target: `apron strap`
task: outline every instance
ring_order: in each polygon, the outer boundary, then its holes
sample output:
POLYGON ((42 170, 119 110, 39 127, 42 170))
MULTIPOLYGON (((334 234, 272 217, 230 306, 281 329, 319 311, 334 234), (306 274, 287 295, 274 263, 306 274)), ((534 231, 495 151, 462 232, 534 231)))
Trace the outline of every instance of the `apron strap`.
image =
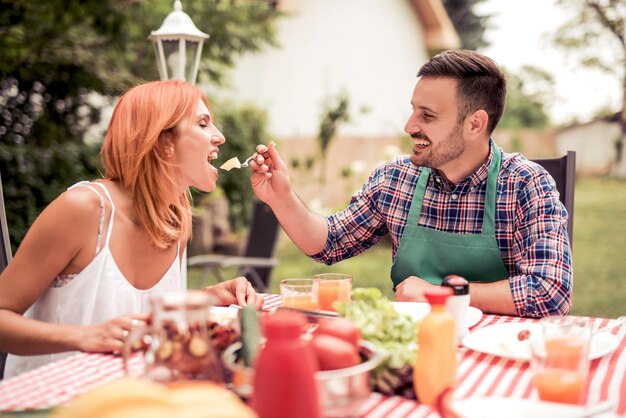
POLYGON ((425 194, 426 187, 428 183, 430 175, 430 169, 427 167, 423 167, 418 179, 411 205, 409 211, 407 223, 407 227, 414 221, 414 225, 410 225, 416 227, 417 227, 421 215, 421 211, 425 194))
POLYGON ((490 146, 493 151, 492 161, 491 161, 488 174, 483 217, 482 230, 482 235, 495 235, 495 218, 497 194, 497 182, 501 164, 501 151, 491 139, 490 141, 490 146))

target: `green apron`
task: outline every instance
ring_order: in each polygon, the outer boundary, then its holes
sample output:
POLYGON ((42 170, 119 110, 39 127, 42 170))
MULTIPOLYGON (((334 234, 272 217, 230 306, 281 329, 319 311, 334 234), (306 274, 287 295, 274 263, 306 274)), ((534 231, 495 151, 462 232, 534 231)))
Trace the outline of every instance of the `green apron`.
POLYGON ((394 288, 409 276, 417 276, 438 286, 446 275, 455 274, 475 282, 493 282, 507 279, 509 274, 502 260, 495 234, 495 220, 497 179, 501 164, 501 150, 492 142, 493 156, 488 173, 482 229, 481 234, 460 234, 440 231, 418 225, 427 184, 430 176, 430 171, 427 167, 422 170, 416 186, 408 217, 407 223, 394 258, 391 273, 394 288))

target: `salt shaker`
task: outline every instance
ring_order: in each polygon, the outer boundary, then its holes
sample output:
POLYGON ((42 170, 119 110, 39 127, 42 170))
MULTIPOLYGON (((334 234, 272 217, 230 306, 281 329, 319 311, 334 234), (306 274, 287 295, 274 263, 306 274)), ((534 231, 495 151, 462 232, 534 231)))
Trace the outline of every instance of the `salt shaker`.
POLYGON ((464 278, 457 275, 450 275, 445 277, 441 284, 443 286, 451 288, 453 291, 453 295, 446 300, 446 307, 453 317, 455 321, 457 342, 460 342, 469 332, 469 322, 468 318, 470 301, 469 282, 464 278))

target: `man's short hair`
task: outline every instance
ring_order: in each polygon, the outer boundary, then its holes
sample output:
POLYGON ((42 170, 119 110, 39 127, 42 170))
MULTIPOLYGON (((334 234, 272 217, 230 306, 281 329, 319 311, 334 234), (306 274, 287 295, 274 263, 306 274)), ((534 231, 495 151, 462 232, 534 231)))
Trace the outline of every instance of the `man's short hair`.
POLYGON ((419 70, 418 77, 441 77, 457 79, 457 95, 459 103, 458 116, 459 123, 463 121, 467 115, 480 109, 486 111, 489 117, 487 132, 491 135, 500 120, 504 110, 506 98, 507 86, 505 75, 493 60, 474 51, 466 50, 447 50, 429 59, 419 70))

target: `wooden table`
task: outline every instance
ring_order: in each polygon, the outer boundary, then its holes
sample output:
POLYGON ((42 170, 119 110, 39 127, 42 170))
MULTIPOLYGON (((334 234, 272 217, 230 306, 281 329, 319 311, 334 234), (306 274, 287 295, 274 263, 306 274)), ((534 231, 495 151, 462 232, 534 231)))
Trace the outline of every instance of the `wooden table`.
MULTIPOLYGON (((77 395, 123 376, 123 366, 121 357, 105 354, 93 354, 81 353, 0 382, 0 411, 21 411, 51 408, 69 401, 77 395)), ((457 374, 457 386, 454 397, 458 399, 490 396, 520 398, 537 398, 532 383, 532 375, 527 362, 509 360, 459 347, 459 364, 457 374)), ((611 415, 626 415, 626 325, 611 331, 619 340, 619 345, 612 353, 592 361, 586 404, 593 404, 609 399, 616 405, 611 415)), ((400 397, 386 397, 373 392, 361 410, 363 417, 418 417, 439 416, 431 408, 400 397)), ((494 324, 514 322, 537 322, 530 319, 484 314, 479 323, 473 327, 472 331, 494 324)), ((268 295, 264 309, 272 309, 280 304, 280 296, 268 295)), ((591 318, 594 328, 606 325, 611 320, 591 318)))

